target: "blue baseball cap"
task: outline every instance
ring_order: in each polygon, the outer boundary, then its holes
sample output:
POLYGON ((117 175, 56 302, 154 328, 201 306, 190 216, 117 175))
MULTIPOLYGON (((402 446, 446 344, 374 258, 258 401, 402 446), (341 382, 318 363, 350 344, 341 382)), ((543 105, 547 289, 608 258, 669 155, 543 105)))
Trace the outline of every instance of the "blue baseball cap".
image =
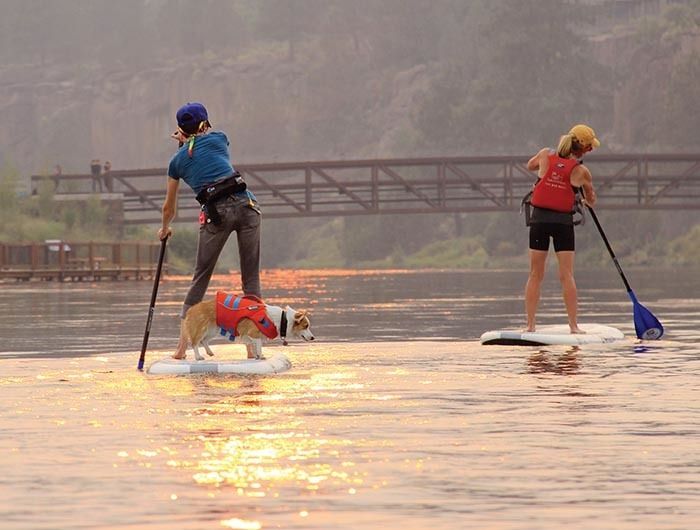
POLYGON ((178 127, 186 134, 193 134, 198 132, 203 121, 207 126, 211 127, 208 118, 208 114, 206 108, 201 103, 195 102, 188 102, 177 111, 176 116, 178 127))

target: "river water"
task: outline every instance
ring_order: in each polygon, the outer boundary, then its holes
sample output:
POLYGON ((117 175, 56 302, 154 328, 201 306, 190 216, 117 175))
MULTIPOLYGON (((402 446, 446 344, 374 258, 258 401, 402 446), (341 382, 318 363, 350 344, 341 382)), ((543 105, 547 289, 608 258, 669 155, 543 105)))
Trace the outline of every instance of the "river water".
MULTIPOLYGON (((626 271, 638 297, 667 326, 664 340, 641 344, 633 338, 632 306, 612 265, 611 270, 578 272, 581 320, 617 326, 631 338, 614 344, 576 348, 481 346, 476 339, 485 330, 521 326, 524 272, 268 271, 264 276, 265 295, 271 303, 309 309, 317 342, 270 346, 268 351, 284 351, 294 365, 288 373, 263 377, 147 375, 136 370, 152 283, 3 284, 0 288, 0 403, 0 528, 6 529, 426 529, 691 529, 700 528, 700 282, 695 271, 626 271)), ((167 277, 160 286, 146 365, 168 354, 176 342, 178 310, 188 284, 185 278, 167 277)), ((548 272, 539 324, 566 322, 554 270, 548 272)), ((214 349, 221 358, 243 357, 240 345, 219 343, 214 349)), ((215 277, 212 288, 238 289, 236 276, 215 277)))

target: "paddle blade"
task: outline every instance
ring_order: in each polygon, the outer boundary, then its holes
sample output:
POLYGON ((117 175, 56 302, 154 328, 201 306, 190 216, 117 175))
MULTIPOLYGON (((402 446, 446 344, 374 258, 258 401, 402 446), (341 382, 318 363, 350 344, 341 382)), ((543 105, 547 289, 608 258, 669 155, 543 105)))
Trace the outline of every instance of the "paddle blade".
POLYGON ((645 307, 633 298, 633 314, 636 333, 638 338, 648 340, 655 340, 660 339, 664 332, 664 328, 657 318, 645 307))

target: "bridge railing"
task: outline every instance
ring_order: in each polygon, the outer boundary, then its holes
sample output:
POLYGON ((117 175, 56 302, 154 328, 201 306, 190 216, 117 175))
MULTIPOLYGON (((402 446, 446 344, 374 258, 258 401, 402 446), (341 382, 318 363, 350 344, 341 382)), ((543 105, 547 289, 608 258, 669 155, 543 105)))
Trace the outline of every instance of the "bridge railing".
MULTIPOLYGON (((444 157, 235 165, 259 200, 266 217, 337 216, 380 214, 505 211, 517 209, 523 196, 531 189, 536 176, 526 169, 527 156, 485 156, 481 157, 444 157)), ((599 208, 636 209, 687 209, 700 207, 700 153, 694 154, 623 154, 586 156, 585 163, 592 171, 599 198, 599 208)), ((166 168, 111 171, 109 192, 121 195, 126 223, 158 223, 165 192, 166 168)), ((32 183, 35 188, 43 181, 52 180, 57 194, 90 193, 95 181, 93 175, 66 175, 59 177, 32 176, 32 183)), ((198 215, 198 205, 188 187, 184 186, 179 196, 177 221, 195 220, 198 215)))

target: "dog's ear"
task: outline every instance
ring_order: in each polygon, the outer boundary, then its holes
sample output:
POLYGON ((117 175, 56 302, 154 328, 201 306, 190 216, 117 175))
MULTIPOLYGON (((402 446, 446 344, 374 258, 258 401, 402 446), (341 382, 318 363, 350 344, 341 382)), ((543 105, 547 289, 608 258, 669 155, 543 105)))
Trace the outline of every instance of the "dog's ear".
POLYGON ((299 310, 295 312, 294 317, 294 321, 297 325, 298 324, 303 321, 303 319, 307 317, 307 313, 308 314, 306 310, 299 310))

